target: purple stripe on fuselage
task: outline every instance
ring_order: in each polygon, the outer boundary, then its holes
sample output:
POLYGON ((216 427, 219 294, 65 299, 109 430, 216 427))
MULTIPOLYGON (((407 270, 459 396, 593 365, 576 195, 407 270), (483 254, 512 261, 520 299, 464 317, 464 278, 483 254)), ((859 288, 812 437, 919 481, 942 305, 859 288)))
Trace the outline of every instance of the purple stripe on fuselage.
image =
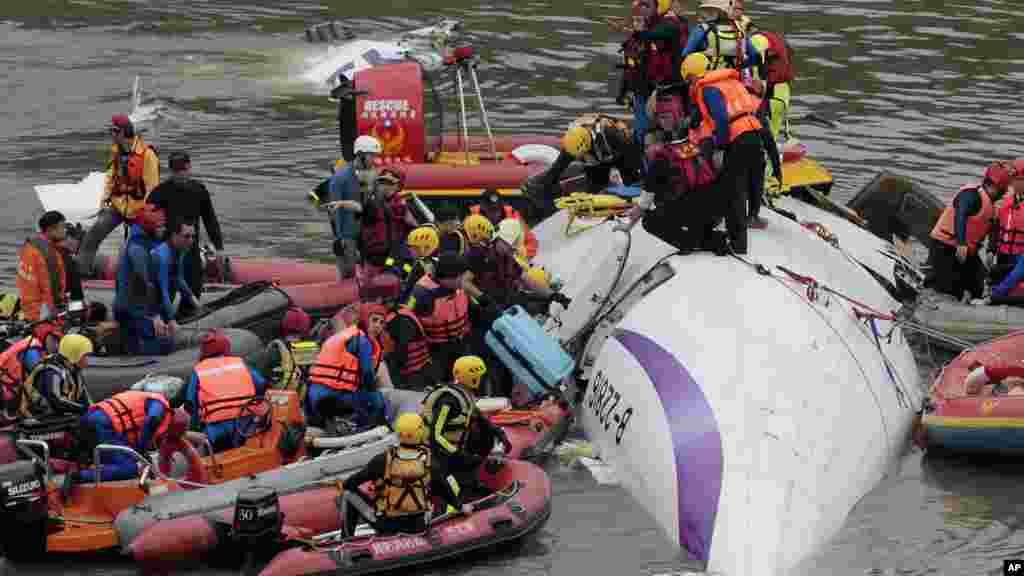
POLYGON ((696 559, 707 562, 709 555, 721 488, 723 465, 721 437, 713 412, 702 390, 684 366, 667 350, 650 338, 629 330, 619 329, 614 334, 614 338, 635 357, 656 389, 665 412, 673 443, 679 500, 678 507, 680 544, 696 559))

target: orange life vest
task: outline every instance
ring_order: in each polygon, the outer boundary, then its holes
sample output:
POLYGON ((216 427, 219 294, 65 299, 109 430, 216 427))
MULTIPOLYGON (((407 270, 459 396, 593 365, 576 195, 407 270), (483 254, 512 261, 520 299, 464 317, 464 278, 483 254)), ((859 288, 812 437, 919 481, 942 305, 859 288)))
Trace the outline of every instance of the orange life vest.
MULTIPOLYGON (((502 205, 505 219, 513 219, 519 221, 522 227, 527 256, 530 259, 536 256, 538 249, 538 242, 536 236, 529 228, 518 211, 507 205, 502 205)), ((474 205, 470 207, 471 214, 481 214, 481 205, 474 205)), ((496 226, 500 223, 497 222, 491 222, 496 226)))
POLYGON ((24 353, 31 348, 37 348, 42 350, 43 346, 35 337, 29 336, 16 342, 1 353, 0 354, 0 385, 6 388, 16 389, 21 384, 25 377, 24 366, 22 362, 24 353))
POLYGON ((714 87, 721 92, 726 104, 726 111, 729 121, 729 144, 744 133, 761 129, 762 125, 755 115, 760 105, 760 99, 752 95, 741 82, 739 72, 730 68, 709 72, 691 86, 691 101, 697 105, 702 117, 701 127, 697 129, 698 142, 714 136, 716 126, 715 121, 708 109, 704 97, 704 87, 714 87))
POLYGON ((65 258, 59 249, 51 245, 45 237, 39 235, 27 238, 21 251, 16 280, 16 284, 21 297, 24 315, 27 320, 36 321, 41 319, 41 309, 44 304, 48 306, 50 315, 56 314, 55 308, 64 304, 66 299, 65 258), (39 276, 45 271, 46 281, 41 283, 39 276))
POLYGON ((998 253, 1014 256, 1024 254, 1024 202, 1015 202, 1013 197, 1007 197, 1003 204, 998 209, 998 219, 1000 226, 998 253))
POLYGON ((257 397, 256 387, 249 369, 241 358, 229 356, 204 359, 195 365, 194 370, 197 377, 199 418, 202 423, 209 424, 237 419, 243 415, 243 409, 257 397))
POLYGON ((132 445, 137 445, 144 427, 146 416, 146 402, 154 399, 165 406, 165 416, 154 436, 154 440, 165 434, 172 420, 172 413, 168 401, 162 394, 138 391, 128 391, 119 393, 95 406, 110 418, 115 432, 124 434, 132 445))
MULTIPOLYGON (((428 342, 433 343, 444 343, 458 340, 464 338, 469 332, 470 328, 468 315, 469 301, 463 289, 459 288, 453 294, 440 298, 434 299, 432 312, 429 316, 419 318, 428 342)), ((430 291, 439 289, 440 285, 428 274, 423 276, 416 284, 430 291)))
MULTIPOLYGON (((350 339, 357 336, 366 336, 364 332, 356 326, 350 326, 344 330, 331 336, 323 345, 315 363, 310 368, 310 382, 320 384, 336 390, 349 391, 356 391, 360 386, 360 372, 359 358, 347 350, 347 344, 350 339)), ((378 344, 367 336, 373 347, 373 359, 375 368, 379 364, 382 354, 378 344)))
MULTIPOLYGON (((403 377, 417 373, 431 363, 429 345, 423 325, 412 310, 402 307, 396 312, 392 312, 387 318, 386 322, 389 323, 399 316, 410 318, 418 328, 418 336, 408 343, 406 353, 406 362, 400 373, 403 377)), ((395 349, 395 344, 389 333, 384 331, 382 346, 385 353, 392 353, 395 349)))
MULTIPOLYGON (((968 218, 966 229, 966 242, 971 252, 976 252, 978 245, 990 231, 995 214, 995 210, 992 201, 986 192, 979 186, 966 185, 961 188, 958 194, 972 190, 977 190, 982 202, 982 206, 978 213, 968 218)), ((955 229, 956 210, 951 202, 942 213, 930 233, 931 238, 953 247, 959 246, 955 229)))
POLYGON ((150 145, 144 143, 140 136, 136 136, 132 143, 132 149, 129 155, 126 169, 121 164, 121 155, 116 143, 112 149, 110 195, 111 204, 120 213, 127 218, 132 218, 143 204, 148 195, 144 178, 146 155, 150 150, 156 155, 156 150, 150 145))

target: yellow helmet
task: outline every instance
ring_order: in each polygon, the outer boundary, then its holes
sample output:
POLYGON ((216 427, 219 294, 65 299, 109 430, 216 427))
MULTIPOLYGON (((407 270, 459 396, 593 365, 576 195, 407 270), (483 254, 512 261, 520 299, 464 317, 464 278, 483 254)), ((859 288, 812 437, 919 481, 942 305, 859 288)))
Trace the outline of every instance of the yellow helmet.
POLYGON ((662 15, 666 14, 672 7, 673 0, 657 0, 657 14, 662 15))
POLYGON ((766 54, 770 47, 770 43, 767 37, 762 34, 758 33, 751 37, 751 42, 756 51, 760 53, 763 57, 766 54))
POLYGON ((432 226, 421 226, 412 230, 407 237, 407 244, 417 257, 422 258, 432 256, 437 250, 440 244, 440 240, 438 232, 436 228, 432 226))
POLYGON ((528 268, 527 277, 535 284, 537 284, 545 288, 550 288, 550 277, 546 270, 538 266, 528 268))
POLYGON ((419 414, 408 412, 400 415, 395 422, 394 429, 398 436, 400 444, 410 446, 421 445, 424 441, 424 435, 425 429, 423 419, 419 414))
POLYGON ((592 144, 592 135, 589 129, 581 125, 574 125, 564 134, 561 144, 564 151, 573 157, 578 159, 591 150, 592 144))
POLYGON ((704 76, 710 66, 710 61, 704 53, 696 52, 688 55, 684 60, 682 64, 682 80, 687 81, 693 78, 699 78, 704 76))
POLYGON ((480 357, 471 355, 469 356, 463 356, 457 359, 453 367, 453 375, 455 382, 468 389, 474 391, 478 390, 480 385, 481 380, 487 371, 486 365, 480 357))
POLYGON ((347 163, 345 159, 342 158, 335 161, 334 168, 335 172, 342 169, 343 167, 347 165, 347 163))
POLYGON ((94 349, 92 342, 85 336, 78 334, 70 334, 63 337, 59 344, 58 350, 59 354, 73 364, 77 364, 85 355, 93 353, 94 349))
POLYGON ((478 214, 472 214, 465 219, 463 223, 463 229, 469 241, 474 244, 478 244, 490 241, 493 237, 494 233, 494 226, 485 216, 478 214))

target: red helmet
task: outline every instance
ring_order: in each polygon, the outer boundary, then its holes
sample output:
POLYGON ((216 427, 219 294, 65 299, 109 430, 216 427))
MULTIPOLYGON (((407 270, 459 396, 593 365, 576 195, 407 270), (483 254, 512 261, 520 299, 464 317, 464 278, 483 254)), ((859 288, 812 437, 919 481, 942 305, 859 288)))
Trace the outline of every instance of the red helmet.
POLYGON ((136 220, 148 234, 155 234, 160 227, 166 226, 166 214, 164 210, 156 207, 151 204, 144 204, 140 211, 136 217, 136 220))
POLYGON ((305 337, 311 328, 312 321, 310 317, 306 312, 299 308, 289 308, 286 313, 281 325, 282 336, 287 337, 292 336, 305 337))
POLYGON ((54 336, 59 340, 65 335, 58 325, 51 322, 41 322, 34 327, 32 331, 33 337, 45 346, 46 338, 51 335, 54 336))
POLYGON ((200 360, 217 356, 223 356, 230 353, 231 345, 230 341, 223 331, 218 329, 208 332, 201 342, 200 349, 200 360))
POLYGON ((1002 162, 997 161, 991 164, 986 171, 984 177, 985 182, 989 183, 999 191, 1005 191, 1009 183, 1011 175, 1011 170, 1002 162))

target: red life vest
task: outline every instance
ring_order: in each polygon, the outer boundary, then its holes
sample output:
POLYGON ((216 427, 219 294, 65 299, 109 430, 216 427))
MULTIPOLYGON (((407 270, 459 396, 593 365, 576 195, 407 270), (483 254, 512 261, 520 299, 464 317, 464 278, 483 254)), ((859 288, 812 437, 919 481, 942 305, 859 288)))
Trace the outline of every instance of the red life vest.
POLYGON ((739 80, 740 76, 737 70, 729 68, 709 72, 691 86, 691 101, 697 105, 702 117, 702 123, 695 133, 697 143, 714 136, 716 124, 704 100, 704 87, 714 87, 720 91, 725 101, 729 125, 729 144, 745 132, 760 130, 762 126, 756 115, 761 100, 751 94, 739 80))
MULTIPOLYGON (((420 320, 411 309, 403 307, 396 312, 392 312, 387 319, 388 325, 399 316, 409 318, 416 326, 418 330, 417 336, 407 344, 406 361, 400 373, 403 377, 417 373, 431 363, 429 345, 424 328, 420 320)), ((384 341, 382 345, 384 352, 389 353, 395 351, 395 343, 386 330, 383 336, 384 341)))
POLYGON ((114 432, 124 434, 132 445, 137 446, 144 428, 146 416, 146 402, 153 399, 164 405, 165 411, 165 416, 153 437, 154 441, 165 434, 171 422, 173 414, 167 400, 162 394, 138 391, 126 391, 116 395, 94 406, 107 415, 112 423, 114 432))
POLYGON ((763 55, 766 65, 766 80, 770 85, 794 81, 795 77, 792 59, 792 50, 782 35, 774 32, 760 32, 756 32, 767 39, 769 43, 768 54, 763 55))
POLYGON ((1024 253, 1024 202, 1015 202, 1013 198, 1008 198, 998 209, 998 220, 1000 225, 999 244, 998 253, 1017 256, 1024 253))
POLYGON ((679 81, 681 49, 686 45, 688 37, 688 23, 670 10, 670 11, 654 20, 647 28, 651 29, 660 24, 662 20, 669 20, 675 22, 679 28, 679 35, 676 42, 660 40, 646 43, 647 82, 652 87, 656 84, 679 81))
POLYGON ((203 424, 208 424, 239 419, 243 414, 243 409, 257 397, 256 387, 249 369, 241 358, 229 356, 204 359, 195 365, 194 369, 198 382, 199 419, 203 424))
POLYGON ((711 162, 701 154, 697 146, 687 141, 675 144, 653 145, 648 148, 648 158, 652 163, 661 160, 666 161, 673 170, 670 190, 655 191, 662 194, 662 201, 671 201, 698 190, 714 182, 717 177, 711 162))
MULTIPOLYGON (((419 318, 428 342, 433 343, 444 343, 456 341, 465 337, 471 331, 468 316, 469 300, 462 288, 458 288, 451 295, 434 299, 432 313, 428 316, 419 318)), ((416 284, 421 287, 431 291, 438 290, 440 286, 429 274, 423 276, 416 284)))
POLYGON ((390 253, 392 248, 397 246, 404 242, 410 230, 404 219, 406 205, 399 195, 395 194, 389 203, 390 215, 383 206, 377 204, 372 207, 376 212, 372 224, 366 226, 365 221, 361 229, 362 244, 366 255, 373 257, 384 257, 390 253))
POLYGON ((480 269, 473 269, 474 282, 478 288, 484 292, 492 295, 505 293, 517 287, 523 272, 522 267, 515 258, 515 250, 512 246, 500 239, 496 239, 488 245, 474 248, 485 252, 484 267, 480 269))
POLYGON ((16 342, 1 353, 0 354, 0 383, 4 388, 16 391, 25 378, 24 366, 22 362, 24 353, 31 348, 43 349, 42 345, 36 338, 29 336, 16 342))
MULTIPOLYGON (((990 231, 995 212, 992 202, 987 193, 979 186, 964 185, 957 194, 976 189, 983 203, 978 213, 968 218, 965 240, 971 252, 976 252, 978 245, 990 231)), ((953 247, 959 246, 955 229, 955 211, 952 201, 942 213, 930 233, 930 237, 938 241, 953 247)))
MULTIPOLYGON (((310 381, 336 390, 347 391, 357 391, 360 386, 360 362, 358 357, 347 350, 348 341, 357 336, 367 336, 364 332, 356 326, 350 326, 344 330, 335 334, 325 342, 315 362, 310 369, 310 381)), ((378 366, 382 357, 382 352, 378 344, 371 338, 367 337, 373 346, 372 357, 374 367, 378 366)))

